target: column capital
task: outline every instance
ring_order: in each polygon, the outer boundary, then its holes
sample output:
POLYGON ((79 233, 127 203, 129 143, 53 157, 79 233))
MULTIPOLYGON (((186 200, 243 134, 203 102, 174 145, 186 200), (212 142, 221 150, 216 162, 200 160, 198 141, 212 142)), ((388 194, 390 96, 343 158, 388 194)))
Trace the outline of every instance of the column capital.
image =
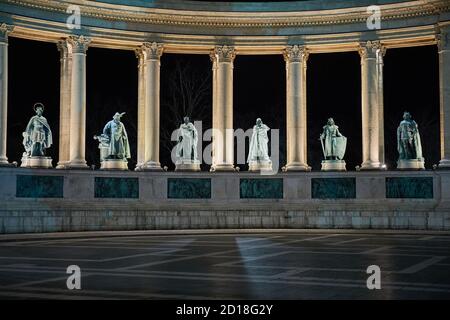
POLYGON ((141 67, 145 65, 145 61, 146 55, 144 51, 141 46, 139 47, 134 49, 135 55, 138 60, 138 67, 141 67))
POLYGON ((215 49, 214 49, 210 51, 209 56, 212 63, 212 69, 215 70, 217 69, 217 58, 215 53, 215 49))
POLYGON ((69 57, 73 50, 73 47, 71 43, 68 39, 63 39, 65 40, 59 40, 56 45, 57 45, 57 48, 60 53, 60 60, 65 59, 69 57))
POLYGON ((91 38, 83 36, 84 35, 76 36, 72 35, 67 38, 67 40, 70 44, 72 47, 72 52, 75 53, 81 53, 85 54, 91 41, 91 38))
POLYGON ((358 50, 359 54, 362 59, 371 58, 376 58, 378 54, 379 55, 384 56, 386 52, 386 48, 381 43, 381 41, 377 40, 372 40, 374 41, 369 41, 360 43, 358 50))
POLYGON ((235 48, 233 46, 223 45, 221 46, 217 46, 214 48, 214 52, 215 58, 217 63, 226 62, 233 62, 236 56, 235 48))
POLYGON ((450 50, 450 36, 448 31, 443 29, 442 29, 439 31, 441 32, 436 35, 436 39, 438 48, 439 51, 450 50))
POLYGON ((2 23, 1 25, 0 23, 0 42, 7 43, 8 43, 8 34, 13 31, 14 27, 15 26, 4 24, 6 23, 2 23))
POLYGON ((135 50, 136 57, 141 61, 146 60, 159 60, 163 53, 163 48, 164 50, 163 44, 155 42, 145 42, 135 50))
POLYGON ((284 59, 287 63, 292 62, 300 62, 304 61, 305 62, 307 61, 309 56, 309 52, 306 46, 300 45, 293 45, 291 46, 287 46, 284 51, 283 55, 284 59))

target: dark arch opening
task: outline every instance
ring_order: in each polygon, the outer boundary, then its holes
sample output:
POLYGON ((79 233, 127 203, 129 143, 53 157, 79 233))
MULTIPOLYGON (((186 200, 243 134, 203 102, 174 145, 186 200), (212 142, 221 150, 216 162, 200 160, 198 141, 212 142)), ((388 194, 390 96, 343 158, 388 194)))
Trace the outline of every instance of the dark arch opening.
POLYGON ((27 40, 9 37, 8 54, 8 108, 7 141, 7 155, 10 162, 16 161, 20 164, 24 148, 22 144, 23 138, 22 134, 25 130, 29 120, 34 115, 33 106, 36 102, 40 102, 44 104, 45 108, 43 116, 46 118, 52 131, 53 144, 50 148, 46 150, 46 155, 52 157, 53 162, 53 166, 56 166, 59 155, 59 104, 60 72, 59 53, 54 43, 27 40))
POLYGON ((437 46, 424 46, 419 47, 388 49, 384 59, 384 114, 385 152, 388 169, 395 169, 398 157, 396 137, 396 130, 402 118, 404 111, 409 111, 418 125, 421 139, 426 168, 431 168, 440 161, 439 108, 439 78, 437 46))
POLYGON ((333 117, 342 134, 347 137, 347 147, 344 159, 348 171, 355 170, 355 166, 360 165, 362 160, 362 147, 361 90, 361 71, 359 54, 355 52, 340 53, 312 54, 308 58, 307 79, 307 112, 308 118, 307 123, 308 129, 308 164, 315 170, 320 170, 323 153, 319 136, 329 117, 333 117))
POLYGON ((127 112, 121 119, 124 124, 127 131, 130 147, 131 159, 128 159, 128 167, 133 170, 136 166, 137 152, 137 96, 138 92, 137 85, 137 59, 133 51, 115 50, 100 48, 89 48, 87 52, 86 63, 86 146, 86 159, 89 165, 94 164, 98 169, 100 164, 100 156, 98 146, 98 141, 93 139, 94 135, 101 134, 106 123, 112 119, 113 115, 117 112, 127 112))

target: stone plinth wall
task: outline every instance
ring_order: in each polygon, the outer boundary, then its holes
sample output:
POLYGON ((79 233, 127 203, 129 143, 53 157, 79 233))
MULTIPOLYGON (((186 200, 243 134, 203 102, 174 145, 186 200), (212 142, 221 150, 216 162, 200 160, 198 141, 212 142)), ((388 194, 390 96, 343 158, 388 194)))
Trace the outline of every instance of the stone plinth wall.
POLYGON ((320 172, 298 173, 284 173, 268 176, 243 172, 235 173, 111 172, 83 170, 39 170, 15 168, 0 168, 0 233, 47 232, 97 230, 184 229, 215 228, 349 228, 450 230, 450 171, 401 172, 397 171, 328 173, 320 172))

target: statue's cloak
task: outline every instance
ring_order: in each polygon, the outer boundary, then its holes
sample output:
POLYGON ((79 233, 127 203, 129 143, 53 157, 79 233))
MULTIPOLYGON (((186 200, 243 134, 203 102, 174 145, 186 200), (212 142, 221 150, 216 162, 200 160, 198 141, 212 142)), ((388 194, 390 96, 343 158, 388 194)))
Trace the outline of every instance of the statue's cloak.
POLYGON ((112 120, 106 124, 102 133, 109 137, 109 155, 117 156, 121 156, 125 159, 126 158, 131 158, 127 132, 122 122, 116 123, 112 120))
POLYGON ((267 132, 271 129, 266 125, 262 123, 260 128, 256 124, 253 128, 252 135, 250 142, 249 151, 248 155, 247 162, 259 160, 269 160, 268 151, 268 143, 269 141, 267 132))
POLYGON ((30 147, 31 147, 32 143, 33 143, 32 138, 32 132, 34 129, 34 122, 35 120, 41 123, 43 126, 45 134, 43 145, 44 148, 49 148, 53 143, 52 137, 52 133, 49 125, 45 117, 35 115, 30 119, 25 131, 26 135, 24 135, 24 139, 23 143, 26 149, 30 147))

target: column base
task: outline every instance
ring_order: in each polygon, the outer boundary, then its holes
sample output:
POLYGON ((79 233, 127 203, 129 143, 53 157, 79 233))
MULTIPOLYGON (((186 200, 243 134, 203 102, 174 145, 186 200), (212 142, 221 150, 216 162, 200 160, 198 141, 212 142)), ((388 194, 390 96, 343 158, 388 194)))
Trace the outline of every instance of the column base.
POLYGON ((306 164, 302 163, 290 163, 283 167, 282 166, 282 171, 285 172, 290 172, 288 171, 294 172, 298 171, 303 172, 307 172, 311 171, 311 167, 306 164))
POLYGON ((77 170, 86 170, 90 169, 87 164, 85 160, 75 160, 73 161, 69 161, 64 164, 64 167, 60 167, 60 169, 77 170))
POLYGON ((159 162, 147 161, 149 162, 142 163, 137 165, 135 169, 135 171, 164 171, 164 170, 159 162))
POLYGON ((127 160, 119 159, 103 159, 105 160, 101 161, 101 165, 100 169, 103 170, 128 170, 128 164, 127 160))
POLYGON ((67 165, 70 163, 67 161, 61 161, 57 163, 56 169, 67 169, 67 165))
POLYGON ((438 163, 437 169, 448 170, 450 170, 450 160, 448 159, 442 159, 441 161, 440 159, 439 165, 438 163))
POLYGON ((323 160, 321 163, 321 170, 324 171, 346 171, 346 164, 344 160, 323 160))
POLYGON ((210 171, 211 172, 235 172, 237 171, 233 164, 218 164, 216 165, 212 165, 210 171))
POLYGON ((357 167, 357 170, 365 171, 376 170, 386 170, 386 166, 380 162, 376 162, 366 161, 368 162, 364 162, 359 169, 357 167))
POLYGON ((52 168, 52 159, 51 157, 39 156, 34 157, 24 156, 21 160, 21 167, 26 168, 52 168))
POLYGON ((425 170, 424 161, 425 160, 419 159, 407 159, 405 160, 401 159, 397 161, 397 169, 402 170, 425 170))
POLYGON ((200 161, 198 160, 177 160, 176 162, 176 166, 175 171, 200 171, 200 161))
POLYGON ((272 161, 270 160, 250 160, 248 164, 250 173, 251 172, 270 171, 272 171, 272 161))
POLYGON ((1 159, 0 160, 0 167, 17 167, 17 163, 16 162, 10 163, 9 163, 7 158, 3 158, 1 159))

